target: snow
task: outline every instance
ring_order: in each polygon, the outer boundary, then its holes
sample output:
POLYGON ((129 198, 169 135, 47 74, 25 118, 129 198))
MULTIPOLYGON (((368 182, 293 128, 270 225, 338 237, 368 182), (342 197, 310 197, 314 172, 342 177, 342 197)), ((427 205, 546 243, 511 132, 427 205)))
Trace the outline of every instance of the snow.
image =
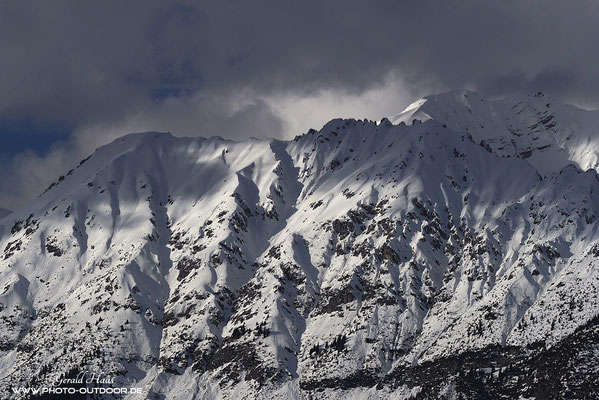
MULTIPOLYGON (((396 117, 377 122, 336 119, 291 141, 251 139, 242 143, 218 138, 179 138, 155 132, 129 135, 99 149, 30 204, 0 219, 0 317, 7 322, 0 327, 0 388, 37 379, 45 383, 75 367, 115 374, 123 385, 138 385, 171 398, 229 397, 302 398, 317 388, 324 398, 406 398, 424 389, 418 385, 385 386, 379 392, 371 382, 405 368, 495 346, 557 345, 599 314, 599 268, 597 142, 594 130, 597 114, 558 104, 542 95, 488 101, 466 90, 419 99, 396 117)), ((452 394, 457 389, 449 383, 443 390, 452 394)))
POLYGON ((592 169, 599 171, 599 112, 583 110, 570 105, 559 104, 548 96, 540 92, 530 96, 512 96, 502 99, 491 101, 486 100, 476 93, 468 90, 460 90, 426 97, 415 102, 398 115, 390 118, 391 122, 411 124, 414 119, 421 120, 435 119, 444 123, 453 130, 469 132, 478 144, 482 139, 498 154, 504 156, 524 156, 542 175, 548 175, 573 162, 583 170, 592 169))

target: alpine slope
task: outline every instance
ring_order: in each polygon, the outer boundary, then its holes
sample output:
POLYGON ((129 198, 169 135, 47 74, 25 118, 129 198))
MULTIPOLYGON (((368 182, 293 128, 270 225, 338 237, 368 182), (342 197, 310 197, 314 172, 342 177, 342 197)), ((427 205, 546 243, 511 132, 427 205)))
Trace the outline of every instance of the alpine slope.
MULTIPOLYGON (((114 378, 114 387, 141 387, 148 399, 396 399, 599 398, 599 113, 557 103, 542 93, 490 101, 473 92, 464 90, 424 97, 398 115, 378 121, 337 119, 288 141, 252 139, 240 142, 217 138, 185 138, 154 132, 127 135, 101 148, 62 175, 44 193, 20 210, 0 213, 0 398, 28 398, 13 387, 44 387, 84 371, 114 378)), ((140 398, 104 395, 98 398, 140 398)))

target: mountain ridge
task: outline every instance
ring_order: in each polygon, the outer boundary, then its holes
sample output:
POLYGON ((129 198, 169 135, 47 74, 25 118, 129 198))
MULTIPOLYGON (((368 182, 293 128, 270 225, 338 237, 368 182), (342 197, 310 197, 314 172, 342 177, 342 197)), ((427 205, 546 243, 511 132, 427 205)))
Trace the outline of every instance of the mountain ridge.
POLYGON ((425 97, 408 106, 403 112, 391 118, 394 123, 411 123, 415 118, 420 120, 435 119, 443 122, 456 131, 466 131, 472 134, 478 142, 482 141, 500 155, 525 158, 543 174, 548 175, 571 162, 577 164, 583 171, 591 168, 599 172, 599 155, 596 142, 599 132, 599 112, 583 110, 573 106, 556 103, 553 99, 540 91, 528 96, 513 96, 491 101, 486 100, 475 92, 467 90, 461 90, 425 97))

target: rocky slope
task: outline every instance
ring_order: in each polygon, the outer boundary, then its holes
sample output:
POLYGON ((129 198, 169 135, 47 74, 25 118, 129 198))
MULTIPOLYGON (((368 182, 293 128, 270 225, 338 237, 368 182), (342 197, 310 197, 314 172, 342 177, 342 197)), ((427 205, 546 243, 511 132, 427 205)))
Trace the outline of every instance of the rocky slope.
POLYGON ((179 138, 157 133, 129 135, 103 147, 62 176, 34 202, 0 220, 0 386, 3 398, 16 398, 11 387, 45 385, 57 378, 91 370, 114 378, 119 386, 145 388, 148 398, 411 398, 591 398, 598 395, 599 237, 597 219, 599 209, 596 132, 599 114, 553 103, 543 95, 489 102, 466 90, 421 99, 398 116, 380 121, 336 120, 289 141, 267 140, 229 141, 219 138, 179 138))

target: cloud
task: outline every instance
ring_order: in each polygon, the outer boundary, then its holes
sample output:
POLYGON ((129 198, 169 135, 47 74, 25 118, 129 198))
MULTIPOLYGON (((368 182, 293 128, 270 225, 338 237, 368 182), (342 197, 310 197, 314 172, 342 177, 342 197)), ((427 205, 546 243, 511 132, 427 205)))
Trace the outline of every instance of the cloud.
MULTIPOLYGON (((115 1, 76 3, 61 1, 37 3, 1 3, 0 44, 4 52, 0 80, 0 110, 4 113, 45 115, 78 123, 100 122, 129 115, 170 97, 189 98, 203 92, 235 95, 248 89, 260 95, 294 92, 307 95, 324 89, 361 92, 382 83, 390 71, 400 71, 407 87, 426 90, 431 86, 450 89, 469 85, 487 87, 498 93, 502 88, 488 84, 498 76, 518 74, 529 77, 557 72, 581 77, 574 83, 581 96, 598 88, 585 88, 585 80, 595 81, 593 67, 599 59, 594 42, 599 4, 595 2, 463 2, 362 1, 296 2, 262 1, 254 4, 236 1, 190 3, 186 2, 168 3, 150 0, 124 3, 115 1)), ((570 89, 549 80, 542 82, 548 89, 574 97, 570 89)))
POLYGON ((305 132, 310 128, 319 129, 332 118, 349 118, 379 120, 383 117, 394 115, 401 111, 414 100, 417 94, 413 93, 394 72, 389 72, 381 82, 361 92, 338 89, 325 88, 306 94, 299 93, 290 91, 266 97, 264 101, 271 106, 284 122, 284 132, 283 136, 289 138, 305 132))
POLYGON ((59 174, 66 172, 66 166, 72 166, 76 165, 72 159, 73 153, 69 151, 71 147, 60 143, 53 147, 48 153, 43 156, 38 155, 31 151, 23 152, 17 155, 11 160, 6 162, 2 165, 3 177, 0 181, 0 203, 6 208, 13 210, 17 210, 21 208, 25 202, 33 199, 42 192, 45 187, 51 182, 55 181, 59 174))
MULTIPOLYGON (((28 152, 3 163, 5 172, 16 174, 28 168, 44 168, 25 180, 8 177, 3 181, 24 186, 16 195, 4 191, 8 184, 0 183, 0 205, 13 206, 40 190, 46 174, 60 174, 61 155, 67 150, 80 156, 121 135, 132 131, 161 130, 180 135, 218 135, 239 139, 252 136, 290 137, 339 116, 376 119, 399 111, 411 100, 430 93, 467 87, 495 97, 515 92, 545 91, 558 100, 594 107, 599 106, 599 77, 594 70, 599 61, 595 40, 598 35, 599 3, 590 0, 543 2, 539 0, 491 2, 469 0, 457 2, 437 1, 423 2, 388 0, 366 2, 357 0, 285 2, 275 0, 203 2, 143 0, 135 1, 72 2, 59 0, 50 2, 0 2, 0 120, 48 120, 72 128, 71 138, 64 140, 43 157, 28 152)), ((9 134, 0 130, 0 140, 10 140, 9 134)))

